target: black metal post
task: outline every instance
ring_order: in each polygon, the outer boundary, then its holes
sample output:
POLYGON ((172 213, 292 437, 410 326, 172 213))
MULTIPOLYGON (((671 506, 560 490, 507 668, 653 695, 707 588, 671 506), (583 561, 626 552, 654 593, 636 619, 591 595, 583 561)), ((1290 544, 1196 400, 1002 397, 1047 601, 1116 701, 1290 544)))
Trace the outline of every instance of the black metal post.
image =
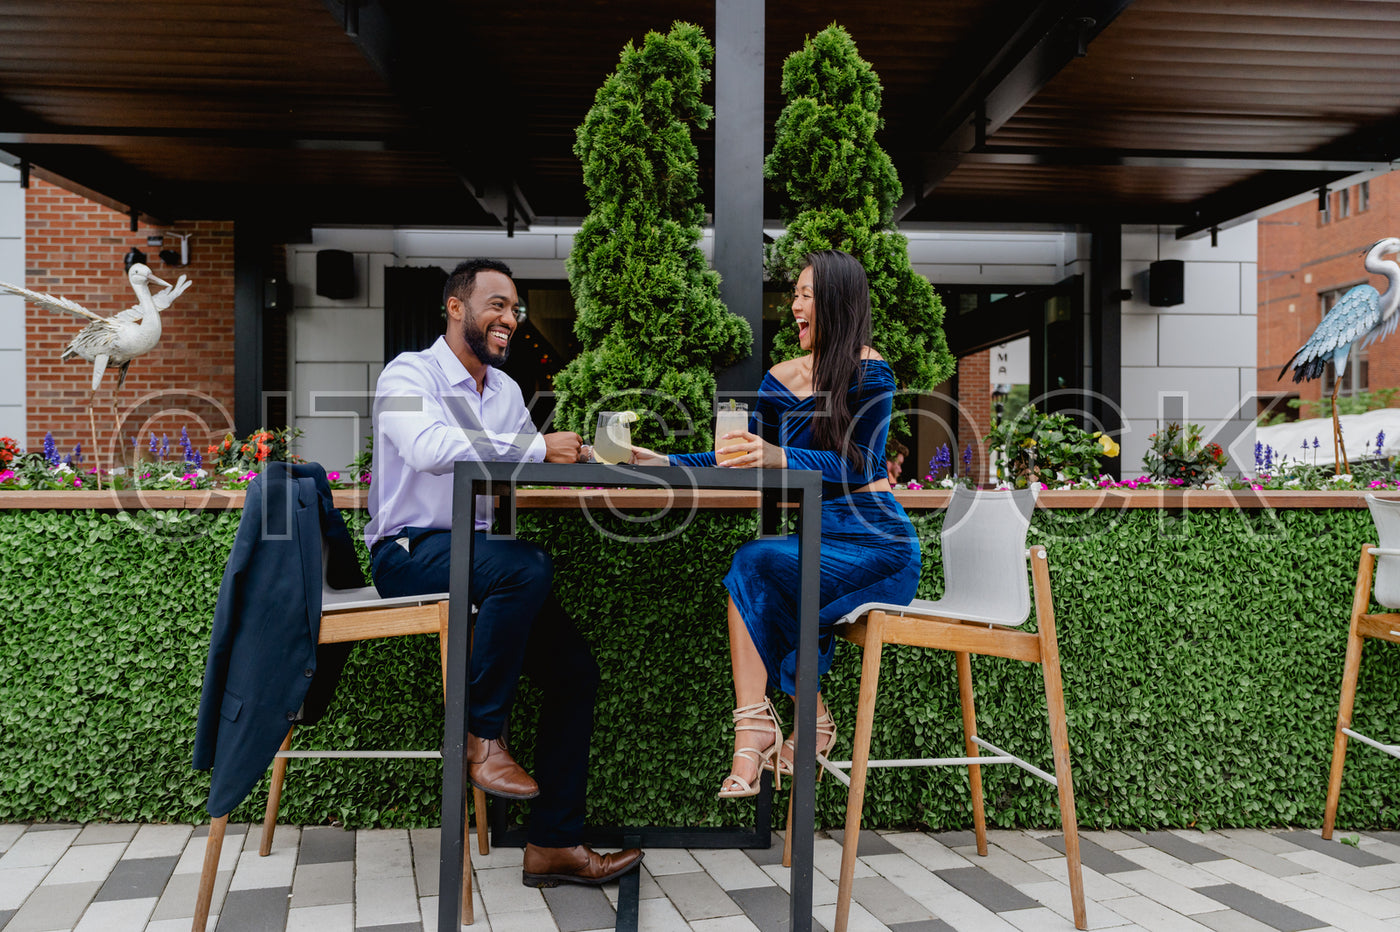
POLYGON ((718 374, 717 383, 721 391, 749 390, 761 380, 763 362, 758 353, 762 346, 763 236, 764 46, 765 0, 716 0, 715 145, 714 269, 722 275, 721 297, 729 310, 747 320, 754 331, 754 352, 718 374))
MULTIPOLYGON (((1122 317, 1121 279, 1122 275, 1122 229, 1120 224, 1105 224, 1094 227, 1091 237, 1089 313, 1090 317, 1090 384, 1094 395, 1089 408, 1098 423, 1092 427, 1114 437, 1121 431, 1122 374, 1121 369, 1122 317)), ((1104 461, 1108 473, 1117 479, 1121 473, 1120 457, 1104 461)))

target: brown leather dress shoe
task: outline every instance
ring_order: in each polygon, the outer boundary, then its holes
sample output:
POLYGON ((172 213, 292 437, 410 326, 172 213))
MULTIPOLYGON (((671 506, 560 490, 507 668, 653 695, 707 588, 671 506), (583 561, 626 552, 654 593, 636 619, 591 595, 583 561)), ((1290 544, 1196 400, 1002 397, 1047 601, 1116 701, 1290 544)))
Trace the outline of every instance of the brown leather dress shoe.
POLYGON ((510 799, 529 799, 540 795, 536 781, 511 757, 502 739, 482 739, 469 733, 467 741, 467 753, 469 777, 471 784, 494 796, 510 799))
POLYGON ((601 885, 617 878, 637 868, 643 858, 643 851, 634 848, 604 855, 599 854, 586 845, 567 847, 542 847, 527 843, 524 854, 522 880, 524 885, 535 887, 552 887, 562 883, 589 885, 601 885))

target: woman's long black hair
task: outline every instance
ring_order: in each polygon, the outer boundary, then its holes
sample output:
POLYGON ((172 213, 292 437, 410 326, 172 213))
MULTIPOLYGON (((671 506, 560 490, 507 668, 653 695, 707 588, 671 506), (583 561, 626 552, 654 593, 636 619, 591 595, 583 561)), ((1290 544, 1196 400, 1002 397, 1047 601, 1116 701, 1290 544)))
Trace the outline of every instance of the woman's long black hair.
POLYGON ((818 447, 840 453, 857 466, 863 459, 850 431, 852 418, 847 393, 852 383, 859 381, 862 349, 871 339, 870 293, 867 275, 862 265, 850 254, 835 249, 812 252, 805 259, 813 274, 814 313, 813 368, 814 415, 813 434, 818 447))

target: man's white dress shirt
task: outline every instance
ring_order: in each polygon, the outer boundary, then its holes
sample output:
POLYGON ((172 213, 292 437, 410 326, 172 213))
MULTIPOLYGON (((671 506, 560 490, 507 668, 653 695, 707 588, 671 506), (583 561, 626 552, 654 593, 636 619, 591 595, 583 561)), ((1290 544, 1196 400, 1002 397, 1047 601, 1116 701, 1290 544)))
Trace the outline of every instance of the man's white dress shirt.
MULTIPOLYGON (((478 385, 441 336, 428 350, 400 354, 385 367, 378 379, 373 419, 374 433, 372 476, 367 503, 371 518, 365 529, 365 542, 371 547, 379 538, 393 536, 406 526, 451 529, 454 463, 459 460, 478 461, 543 462, 546 451, 544 438, 533 425, 518 384, 498 368, 488 368, 484 388, 478 385)), ((490 501, 479 499, 474 526, 481 531, 489 527, 492 514, 490 501)))

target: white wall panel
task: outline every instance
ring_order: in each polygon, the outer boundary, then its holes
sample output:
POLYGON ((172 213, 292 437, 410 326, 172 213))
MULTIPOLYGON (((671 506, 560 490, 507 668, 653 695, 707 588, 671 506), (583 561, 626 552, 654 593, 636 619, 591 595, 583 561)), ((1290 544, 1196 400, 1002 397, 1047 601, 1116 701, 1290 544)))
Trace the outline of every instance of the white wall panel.
POLYGON ((383 356, 384 338, 384 322, 382 306, 353 308, 325 307, 298 308, 295 312, 295 358, 297 362, 377 361, 383 356))
POLYGON ((1158 319, 1160 343, 1157 365, 1171 367, 1197 367, 1204 366, 1239 367, 1256 359, 1257 325, 1255 316, 1225 316, 1182 314, 1163 314, 1158 319))
POLYGON ((1136 367, 1124 366, 1122 372, 1122 397, 1125 418, 1159 418, 1162 411, 1162 395, 1185 396, 1185 419, 1195 423, 1232 416, 1238 405, 1239 378, 1237 368, 1183 367, 1136 367))
POLYGON ((1130 315, 1124 314, 1121 321, 1121 366, 1154 366, 1158 364, 1158 319, 1156 315, 1130 315))

